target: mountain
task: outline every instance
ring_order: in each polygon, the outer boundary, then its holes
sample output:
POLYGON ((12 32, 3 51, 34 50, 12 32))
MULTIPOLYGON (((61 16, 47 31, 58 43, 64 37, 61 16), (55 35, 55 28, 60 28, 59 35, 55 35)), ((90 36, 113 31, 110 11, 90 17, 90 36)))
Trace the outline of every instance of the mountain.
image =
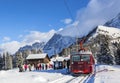
POLYGON ((120 29, 119 31, 120 27, 120 12, 118 15, 109 21, 108 21, 102 26, 98 26, 96 27, 92 30, 86 35, 87 38, 92 37, 93 37, 94 33, 96 36, 97 33, 106 34, 107 34, 114 38, 119 37, 120 37, 120 29))
POLYGON ((110 37, 114 39, 115 38, 119 38, 120 36, 120 29, 119 28, 111 27, 103 26, 99 25, 96 30, 96 33, 95 31, 92 37, 94 37, 99 34, 109 35, 110 37))
POLYGON ((104 26, 113 27, 120 28, 120 12, 116 17, 109 21, 104 24, 104 26))
POLYGON ((44 45, 45 47, 45 42, 35 42, 37 43, 33 43, 32 45, 27 45, 23 47, 19 48, 19 50, 17 51, 22 52, 26 50, 30 50, 35 49, 40 50, 38 49, 43 49, 44 45))
MULTIPOLYGON (((52 38, 45 44, 46 43, 40 44, 42 43, 36 43, 31 46, 28 45, 20 48, 19 51, 21 51, 29 49, 29 50, 34 49, 38 49, 43 48, 43 51, 47 53, 48 53, 49 56, 51 56, 55 54, 56 53, 60 53, 64 48, 68 47, 72 44, 74 44, 76 40, 75 37, 77 35, 80 29, 78 29, 73 26, 69 28, 66 28, 66 29, 56 33, 57 34, 54 34, 52 38), (66 37, 66 34, 70 34, 68 35, 66 37)), ((109 21, 104 24, 104 26, 99 26, 94 28, 93 30, 89 31, 90 32, 86 35, 84 35, 84 31, 81 31, 79 32, 83 32, 80 34, 82 34, 88 39, 92 38, 94 36, 99 32, 104 34, 108 34, 112 36, 113 37, 118 37, 120 34, 118 33, 120 33, 118 29, 113 28, 113 27, 120 28, 120 12, 116 17, 109 21), (109 27, 104 27, 107 26, 109 27)))
POLYGON ((48 41, 43 49, 46 54, 47 52, 49 56, 51 56, 55 54, 60 53, 63 49, 68 47, 74 43, 75 43, 76 39, 73 37, 67 36, 63 36, 59 34, 54 34, 54 36, 48 41))
POLYGON ((100 25, 96 27, 96 30, 93 30, 92 33, 89 33, 89 37, 87 36, 85 36, 89 38, 88 39, 86 43, 87 48, 91 48, 90 49, 95 57, 97 61, 98 65, 99 63, 102 64, 120 64, 118 63, 120 59, 118 52, 120 51, 119 47, 120 41, 120 29, 118 28, 112 27, 102 26, 100 25))
POLYGON ((31 45, 27 45, 23 47, 21 47, 18 51, 18 52, 22 52, 26 50, 27 50, 38 49, 36 50, 42 49, 46 54, 47 52, 49 56, 51 56, 55 54, 60 53, 64 48, 68 47, 74 43, 75 43, 76 39, 74 37, 64 36, 63 36, 59 34, 54 34, 53 36, 47 43, 43 42, 37 42, 31 45))

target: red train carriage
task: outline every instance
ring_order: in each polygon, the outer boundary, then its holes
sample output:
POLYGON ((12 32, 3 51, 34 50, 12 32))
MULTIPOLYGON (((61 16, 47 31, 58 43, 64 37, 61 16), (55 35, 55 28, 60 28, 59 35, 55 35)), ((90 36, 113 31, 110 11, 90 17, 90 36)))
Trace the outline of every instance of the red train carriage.
POLYGON ((94 62, 95 64, 94 59, 92 53, 88 51, 79 51, 81 52, 76 52, 71 54, 70 61, 70 72, 73 74, 81 74, 79 73, 85 74, 92 73, 94 70, 94 62))

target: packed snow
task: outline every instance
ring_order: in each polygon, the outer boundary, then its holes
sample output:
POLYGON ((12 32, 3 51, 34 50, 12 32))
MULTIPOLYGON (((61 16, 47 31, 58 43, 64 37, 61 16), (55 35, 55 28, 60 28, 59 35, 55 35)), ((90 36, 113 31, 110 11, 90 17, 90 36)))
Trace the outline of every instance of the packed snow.
MULTIPOLYGON (((2 70, 0 72, 0 83, 78 83, 78 81, 80 78, 72 76, 72 75, 66 73, 66 69, 53 70, 53 69, 37 71, 35 70, 23 72, 19 72, 18 69, 14 69, 10 70, 6 70, 8 71, 2 70), (72 79, 74 79, 74 82, 72 82, 72 79)), ((97 66, 96 67, 96 73, 92 75, 91 76, 89 79, 86 79, 81 82, 83 83, 120 83, 120 79, 119 81, 120 75, 120 66, 117 65, 113 66, 103 65, 99 65, 97 66)), ((82 76, 81 79, 83 78, 82 76)))
POLYGON ((100 72, 95 75, 94 83, 120 83, 120 66, 103 66, 106 70, 107 68, 107 70, 100 72))

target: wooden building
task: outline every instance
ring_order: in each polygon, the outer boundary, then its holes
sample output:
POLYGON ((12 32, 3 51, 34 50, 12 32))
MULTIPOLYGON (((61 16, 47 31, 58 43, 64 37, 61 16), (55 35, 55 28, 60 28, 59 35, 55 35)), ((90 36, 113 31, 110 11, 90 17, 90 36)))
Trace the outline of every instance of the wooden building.
POLYGON ((26 58, 29 64, 33 64, 44 63, 46 64, 50 62, 50 59, 47 53, 42 53, 40 54, 29 54, 27 58, 26 58))

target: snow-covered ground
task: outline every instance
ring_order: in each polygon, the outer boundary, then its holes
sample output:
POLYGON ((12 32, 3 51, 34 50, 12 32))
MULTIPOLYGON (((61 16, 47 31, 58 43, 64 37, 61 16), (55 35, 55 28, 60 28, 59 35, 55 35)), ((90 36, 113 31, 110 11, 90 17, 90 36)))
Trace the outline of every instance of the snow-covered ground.
MULTIPOLYGON (((78 79, 79 80, 84 78, 82 76, 78 78, 79 77, 74 77, 69 74, 66 73, 66 69, 58 70, 50 70, 38 71, 34 71, 28 72, 30 71, 22 72, 18 72, 18 69, 11 69, 13 70, 3 71, 4 70, 0 71, 0 83, 78 83, 78 79)), ((91 78, 83 80, 82 81, 83 83, 87 83, 85 82, 90 83, 120 83, 120 66, 110 66, 104 65, 100 65, 96 67, 96 71, 97 73, 91 76, 91 78)))
MULTIPOLYGON (((95 77, 94 77, 95 79, 94 79, 94 83, 120 83, 120 66, 106 66, 105 64, 104 66, 101 66, 102 67, 108 70, 107 70, 101 72, 96 73, 95 77)), ((99 68, 97 67, 99 69, 99 68)), ((99 66, 100 67, 100 66, 99 66)))

